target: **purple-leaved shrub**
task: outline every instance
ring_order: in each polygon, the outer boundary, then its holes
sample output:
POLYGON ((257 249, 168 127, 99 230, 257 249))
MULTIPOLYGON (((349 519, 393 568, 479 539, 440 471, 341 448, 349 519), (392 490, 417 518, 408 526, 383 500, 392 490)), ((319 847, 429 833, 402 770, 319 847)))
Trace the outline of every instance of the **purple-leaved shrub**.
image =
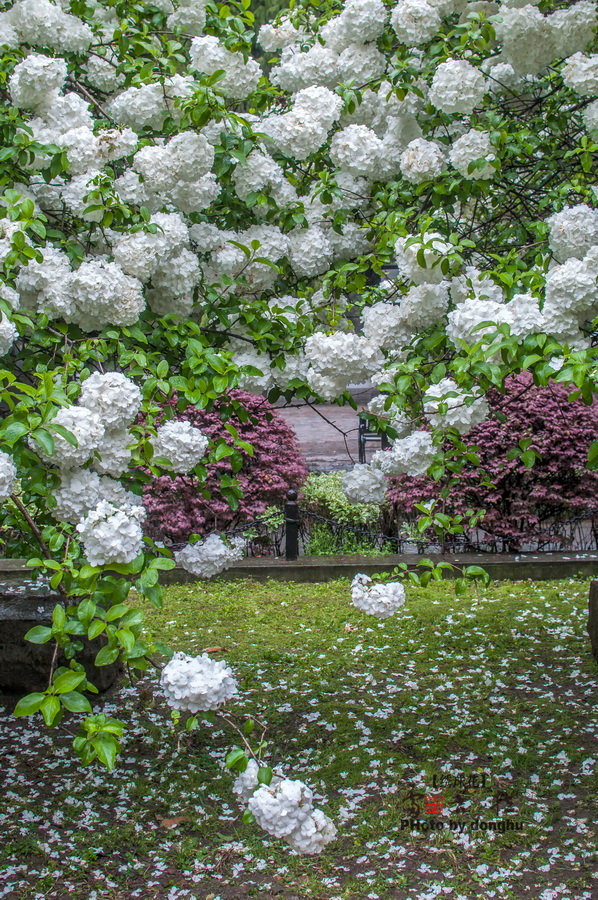
MULTIPOLYGON (((566 400, 571 392, 570 386, 552 383, 545 387, 534 387, 529 373, 522 373, 507 379, 505 394, 492 390, 487 395, 487 400, 498 417, 492 416, 468 433, 466 443, 479 454, 480 466, 467 463, 445 501, 444 510, 451 514, 462 514, 469 508, 484 509, 486 513, 480 527, 490 539, 498 539, 512 549, 545 533, 547 524, 573 516, 598 514, 598 471, 586 469, 589 446, 598 434, 598 403, 588 406, 580 400, 566 400), (527 467, 520 454, 509 459, 509 452, 527 440, 531 441, 527 449, 536 453, 535 465, 527 467)), ((392 479, 387 499, 395 504, 399 520, 415 518, 421 514, 413 506, 421 501, 439 497, 447 481, 434 482, 431 478, 402 476, 392 479)))
POLYGON ((237 431, 240 439, 253 447, 253 455, 241 446, 236 448, 242 459, 241 467, 235 472, 230 457, 207 463, 208 478, 201 484, 201 491, 210 491, 209 499, 201 492, 198 480, 192 476, 174 476, 164 475, 154 478, 144 489, 143 501, 148 514, 147 530, 153 537, 178 542, 185 541, 191 533, 205 534, 230 528, 259 516, 270 506, 280 504, 289 489, 298 489, 308 475, 293 431, 265 398, 239 390, 231 390, 208 411, 194 407, 177 414, 177 418, 198 427, 211 441, 222 440, 235 447, 235 438, 225 429, 225 424, 232 425, 237 431), (243 492, 237 510, 232 510, 220 487, 222 477, 234 477, 243 492), (229 406, 232 415, 224 411, 229 406))

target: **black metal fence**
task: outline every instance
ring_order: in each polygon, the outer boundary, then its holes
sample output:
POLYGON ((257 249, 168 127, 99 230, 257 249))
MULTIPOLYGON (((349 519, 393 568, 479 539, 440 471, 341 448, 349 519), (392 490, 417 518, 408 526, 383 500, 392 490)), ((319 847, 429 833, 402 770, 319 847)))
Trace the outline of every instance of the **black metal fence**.
POLYGON ((285 504, 280 511, 254 520, 227 531, 225 535, 246 538, 246 556, 283 556, 288 560, 295 560, 302 555, 339 555, 356 554, 373 556, 382 554, 481 553, 495 554, 504 553, 590 552, 598 550, 598 517, 590 513, 546 522, 536 532, 518 540, 492 535, 479 528, 469 530, 459 534, 418 534, 414 522, 406 521, 397 527, 396 533, 387 533, 336 521, 301 507, 296 491, 289 491, 285 504))

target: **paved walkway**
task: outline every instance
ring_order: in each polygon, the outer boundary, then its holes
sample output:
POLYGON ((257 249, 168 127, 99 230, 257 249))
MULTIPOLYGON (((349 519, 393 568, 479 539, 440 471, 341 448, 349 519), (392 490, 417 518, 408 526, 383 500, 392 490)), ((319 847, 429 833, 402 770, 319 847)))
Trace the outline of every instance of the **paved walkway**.
POLYGON ((342 407, 326 404, 310 406, 304 404, 280 407, 276 410, 296 432, 300 447, 306 458, 309 471, 324 472, 337 471, 351 468, 358 460, 358 413, 377 392, 369 387, 360 387, 354 389, 353 394, 358 406, 357 412, 349 406, 342 407))

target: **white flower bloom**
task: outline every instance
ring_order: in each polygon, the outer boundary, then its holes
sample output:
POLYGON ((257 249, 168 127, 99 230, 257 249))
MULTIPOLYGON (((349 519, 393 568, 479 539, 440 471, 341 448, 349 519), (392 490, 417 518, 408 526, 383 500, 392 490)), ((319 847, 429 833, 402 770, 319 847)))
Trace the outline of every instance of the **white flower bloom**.
POLYGON ((582 112, 582 116, 584 124, 587 130, 593 135, 598 131, 598 100, 595 100, 584 108, 582 112))
POLYGON ((590 253, 581 260, 572 257, 568 259, 561 265, 556 266, 547 273, 545 294, 546 300, 545 308, 561 308, 566 311, 580 322, 594 315, 598 310, 598 290, 596 264, 590 253))
POLYGON ((212 35, 193 38, 189 52, 192 67, 196 70, 210 76, 220 69, 224 71, 224 77, 215 84, 214 88, 228 97, 236 99, 244 99, 254 90, 261 75, 261 68, 255 60, 249 59, 245 61, 242 54, 228 50, 212 35))
POLYGON ((380 618, 387 618, 393 615, 405 602, 405 591, 402 584, 398 582, 386 582, 374 583, 370 577, 364 574, 357 574, 354 578, 351 585, 351 600, 353 605, 367 614, 374 615, 380 618))
POLYGON ((424 396, 424 412, 428 420, 433 427, 448 428, 456 429, 460 434, 465 434, 487 418, 490 411, 487 401, 477 393, 468 395, 463 394, 454 381, 448 377, 429 387, 424 396), (468 404, 467 400, 475 397, 473 403, 468 404), (446 405, 446 412, 441 411, 446 405))
POLYGON ((277 24, 273 25, 268 23, 260 27, 258 35, 258 42, 265 51, 276 51, 300 42, 303 33, 295 27, 287 16, 283 16, 277 24))
POLYGON ((47 102, 48 97, 61 89, 67 76, 67 67, 64 59, 56 59, 40 54, 32 53, 15 67, 9 79, 9 90, 12 102, 15 106, 28 109, 33 109, 43 102, 47 102))
POLYGON ((167 26, 174 31, 179 30, 187 34, 197 35, 201 35, 204 30, 206 18, 206 10, 207 0, 183 0, 179 4, 177 9, 170 13, 167 19, 167 26))
POLYGON ((487 179, 493 177, 496 173, 496 168, 491 164, 496 158, 489 133, 472 129, 464 134, 454 142, 449 152, 449 159, 452 165, 465 177, 469 179, 487 179), (481 167, 477 167, 470 171, 469 167, 472 163, 483 160, 485 164, 481 167))
POLYGON ((331 141, 330 150, 330 155, 334 164, 353 175, 374 178, 377 173, 379 159, 382 153, 383 146, 382 142, 372 130, 363 125, 349 125, 334 135, 331 141))
POLYGON ((16 327, 12 321, 0 311, 0 358, 9 352, 18 336, 18 332, 16 327))
POLYGON ((133 561, 143 550, 143 534, 141 523, 145 517, 145 510, 140 506, 128 506, 122 508, 102 499, 95 508, 88 513, 76 527, 84 546, 84 553, 90 565, 99 566, 114 564, 126 564, 133 561))
POLYGON ((253 815, 258 825, 265 831, 275 837, 287 837, 298 829, 304 821, 310 818, 313 811, 313 792, 300 780, 283 779, 275 787, 262 785, 253 793, 248 802, 248 808, 253 815))
POLYGON ((487 89, 486 77, 477 69, 465 60, 457 59, 449 59, 437 66, 428 95, 428 100, 438 109, 445 113, 459 113, 468 115, 479 105, 487 89))
POLYGON ((84 407, 72 406, 60 409, 56 415, 47 426, 54 439, 54 452, 48 456, 30 437, 29 444, 40 456, 63 470, 78 468, 84 465, 100 445, 104 435, 104 427, 98 414, 84 407), (53 424, 59 425, 65 428, 73 435, 77 442, 77 448, 52 429, 53 424))
POLYGON ((391 12, 390 22, 400 41, 410 47, 416 47, 432 39, 437 33, 441 24, 441 17, 438 11, 425 0, 400 0, 391 12))
POLYGON ((209 578, 222 572, 234 562, 243 558, 244 550, 244 542, 242 538, 233 538, 228 545, 217 534, 211 534, 200 543, 188 545, 174 554, 177 564, 192 574, 200 578, 209 578))
POLYGON ((95 472, 85 469, 77 469, 61 473, 61 483, 55 494, 56 505, 52 510, 52 515, 58 520, 75 524, 80 521, 103 500, 113 504, 124 511, 129 506, 134 507, 141 506, 141 498, 126 490, 119 482, 107 477, 101 477, 95 472))
POLYGON ((103 475, 108 475, 117 478, 126 472, 131 462, 132 450, 130 445, 135 443, 135 437, 125 428, 116 428, 105 432, 103 439, 95 457, 92 461, 93 469, 103 475))
POLYGON ((598 54, 587 56, 581 53, 576 53, 570 57, 562 71, 562 76, 565 84, 581 96, 595 97, 598 93, 598 54))
POLYGON ((453 250, 453 246, 444 240, 443 236, 436 232, 427 232, 414 241, 412 236, 398 238, 395 245, 396 260, 401 276, 408 279, 416 284, 439 284, 444 277, 440 263, 443 257, 453 250), (420 265, 418 258, 423 250, 424 266, 420 265))
POLYGON ((19 0, 10 11, 11 22, 21 42, 35 46, 48 47, 57 51, 72 52, 81 52, 87 49, 93 40, 93 33, 89 26, 75 16, 65 13, 59 5, 45 0, 19 0))
POLYGON ((339 332, 329 335, 322 332, 316 332, 305 341, 305 358, 310 367, 305 377, 313 391, 328 399, 333 399, 348 388, 349 384, 359 384, 380 368, 383 361, 378 347, 365 337, 349 333, 339 332))
POLYGON ((125 80, 125 75, 117 72, 118 59, 103 47, 102 53, 106 55, 101 57, 95 53, 88 58, 84 66, 85 76, 85 82, 94 87, 108 94, 113 94, 121 87, 125 80))
POLYGON ((357 87, 380 78, 385 71, 387 62, 384 56, 377 48, 375 44, 364 44, 360 42, 348 45, 340 54, 338 61, 339 80, 344 83, 353 82, 357 87))
POLYGON ((12 459, 7 453, 0 451, 0 502, 6 500, 15 490, 17 482, 17 471, 14 463, 12 459))
POLYGON ((289 256, 292 268, 298 277, 312 277, 326 272, 332 262, 333 254, 332 245, 328 237, 322 229, 316 226, 305 229, 296 229, 290 234, 289 245, 289 256))
MULTIPOLYGON (((240 773, 235 780, 232 788, 233 792, 243 804, 246 804, 251 796, 260 786, 258 779, 259 766, 254 759, 249 759, 247 767, 244 772, 240 773)), ((273 789, 283 780, 279 775, 273 774, 269 787, 273 789)))
POLYGON ((291 848, 300 853, 311 855, 320 853, 328 843, 334 840, 337 834, 337 830, 331 819, 320 810, 314 809, 309 817, 302 820, 295 830, 288 835, 286 839, 291 848))
POLYGON ((153 441, 154 454, 158 457, 162 457, 168 460, 173 471, 182 474, 190 472, 205 455, 209 442, 201 430, 193 426, 187 421, 172 420, 158 427, 156 438, 153 441))
POLYGON ((384 473, 368 464, 356 464, 353 468, 345 473, 342 480, 342 489, 350 503, 366 503, 383 504, 388 486, 388 482, 384 473))
POLYGON ((168 703, 172 708, 186 710, 193 713, 218 709, 238 694, 238 686, 231 669, 224 661, 213 659, 205 653, 196 657, 191 657, 181 652, 176 652, 162 671, 160 682, 168 703))
POLYGON ((176 75, 166 79, 163 84, 159 82, 128 88, 111 99, 106 108, 107 112, 120 124, 138 131, 146 127, 158 130, 162 128, 166 117, 172 117, 175 121, 180 119, 181 112, 174 103, 176 98, 188 98, 193 92, 194 79, 184 76, 176 75))
POLYGON ((83 382, 78 403, 99 414, 101 420, 105 428, 110 430, 120 428, 130 424, 135 418, 141 406, 141 392, 138 386, 131 380, 121 373, 117 372, 109 372, 102 374, 95 372, 83 382))
POLYGON ((486 274, 475 267, 469 266, 465 268, 464 273, 451 279, 450 286, 450 298, 456 306, 467 299, 475 297, 479 300, 491 300, 501 304, 504 299, 503 289, 489 278, 486 274))
POLYGON ((372 458, 371 465, 380 475, 389 476, 408 475, 413 477, 424 475, 436 457, 436 450, 433 444, 432 436, 428 431, 416 430, 404 437, 394 441, 390 449, 377 451, 372 458))
POLYGON ((145 307, 145 302, 140 281, 124 273, 117 263, 91 259, 82 263, 76 271, 71 274, 68 284, 68 291, 73 305, 70 313, 65 314, 66 321, 75 321, 84 331, 96 331, 107 325, 133 325, 145 307))
POLYGON ((332 89, 339 81, 339 56, 332 50, 317 43, 307 51, 302 51, 294 46, 288 46, 282 52, 280 64, 272 69, 270 76, 273 83, 279 85, 283 90, 294 93, 311 86, 324 86, 332 89))
POLYGON ((409 143, 406 148, 401 154, 399 162, 401 172, 408 181, 417 184, 434 178, 441 174, 446 165, 444 153, 436 143, 421 138, 417 138, 409 143))
POLYGON ((551 249, 558 260, 562 263, 570 257, 583 258, 593 245, 598 245, 598 209, 593 209, 584 203, 571 207, 567 207, 551 216, 546 220, 550 230, 549 241, 551 249))

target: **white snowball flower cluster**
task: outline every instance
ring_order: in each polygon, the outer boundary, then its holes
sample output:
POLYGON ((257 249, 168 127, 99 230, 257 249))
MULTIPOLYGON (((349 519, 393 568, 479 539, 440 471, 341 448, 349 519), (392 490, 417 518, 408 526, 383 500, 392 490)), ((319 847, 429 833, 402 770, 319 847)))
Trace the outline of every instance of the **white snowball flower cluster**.
POLYGON ((424 396, 424 412, 428 420, 433 427, 456 429, 461 434, 465 434, 487 418, 490 411, 487 401, 477 393, 466 395, 461 391, 453 380, 449 378, 444 378, 438 383, 429 387, 424 396), (473 397, 473 402, 468 402, 473 397), (447 411, 442 411, 445 406, 447 411))
POLYGON ((371 461, 371 465, 380 475, 389 476, 408 475, 414 477, 423 475, 434 461, 436 457, 436 453, 431 433, 421 430, 416 430, 405 436, 394 441, 390 449, 375 451, 371 461))
POLYGON ((445 113, 470 114, 481 102, 487 89, 487 83, 485 75, 465 60, 457 59, 449 59, 437 66, 428 95, 428 99, 436 108, 445 113))
POLYGON ((572 207, 567 207, 549 217, 546 221, 550 228, 549 239, 550 247, 556 258, 562 262, 571 257, 583 258, 593 245, 598 245, 598 209, 592 209, 586 204, 579 204, 572 207))
POLYGON ((250 193, 260 191, 268 191, 275 201, 282 205, 286 202, 296 198, 296 189, 286 180, 282 167, 276 162, 265 151, 256 149, 251 152, 244 163, 239 163, 236 167, 232 176, 237 196, 242 200, 246 200, 250 193))
POLYGON ((569 258, 561 265, 556 266, 548 272, 546 280, 544 315, 554 315, 560 311, 580 323, 588 318, 592 318, 598 311, 598 244, 580 260, 574 257, 569 258))
POLYGON ((393 9, 390 18, 391 24, 400 41, 410 47, 417 47, 433 38, 439 30, 441 22, 441 15, 434 5, 424 0, 400 0, 393 9))
POLYGON ((140 231, 123 234, 111 233, 112 248, 115 261, 126 274, 144 283, 152 279, 164 269, 173 264, 173 260, 178 257, 183 249, 187 249, 189 238, 189 229, 180 214, 158 212, 150 218, 151 224, 157 226, 156 232, 140 231))
POLYGON ((300 42, 303 33, 297 29, 290 20, 288 16, 284 16, 275 24, 266 23, 260 27, 258 35, 258 41, 262 48, 267 51, 274 51, 281 50, 286 47, 300 42))
POLYGON ((336 133, 331 140, 330 152, 331 158, 334 164, 353 175, 368 178, 376 178, 379 160, 383 150, 383 143, 372 130, 364 125, 352 124, 336 133))
POLYGON ((364 44, 375 41, 382 33, 388 17, 387 11, 381 0, 347 0, 340 14, 326 23, 321 31, 321 35, 324 39, 326 44, 339 52, 351 45, 364 44))
POLYGON ((136 153, 133 162, 133 167, 143 178, 143 188, 147 195, 147 205, 156 208, 164 204, 172 204, 185 213, 200 212, 211 204, 220 193, 220 187, 215 176, 209 171, 214 161, 214 150, 204 135, 184 130, 173 137, 163 145, 150 145, 144 147, 136 153))
POLYGON ((309 854, 317 854, 336 837, 336 829, 331 820, 323 813, 313 807, 313 793, 301 780, 283 779, 268 786, 262 785, 258 787, 248 801, 248 808, 261 828, 274 837, 284 838, 289 845, 298 852, 309 854))
POLYGON ((379 369, 382 363, 382 358, 378 347, 365 337, 349 333, 339 332, 328 335, 322 332, 315 332, 305 342, 305 357, 309 367, 305 378, 312 389, 326 399, 333 399, 343 392, 351 384, 361 383, 379 369))
POLYGON ((135 383, 120 372, 111 372, 101 373, 95 372, 83 382, 79 399, 79 405, 96 412, 99 416, 104 428, 109 431, 122 428, 130 424, 139 412, 141 405, 141 391, 135 383))
POLYGON ((492 163, 497 159, 490 139, 490 135, 486 132, 472 129, 461 136, 452 145, 449 152, 450 163, 465 177, 469 179, 487 179, 493 177, 496 172, 496 167, 492 163), (477 166, 470 171, 471 164, 483 161, 483 166, 477 166))
POLYGON ((442 258, 452 251, 453 247, 438 232, 428 232, 420 236, 412 236, 398 238, 395 244, 396 263, 401 276, 417 284, 432 283, 438 283, 442 281, 444 276, 440 265, 442 258), (418 259, 423 250, 423 267, 418 259))
POLYGON ((29 439, 30 446, 46 460, 53 463, 61 470, 66 470, 81 467, 89 460, 98 447, 104 435, 104 427, 99 416, 96 412, 84 407, 70 406, 59 410, 48 426, 51 431, 54 424, 67 429, 77 441, 76 448, 57 432, 53 432, 54 450, 51 455, 44 453, 33 440, 29 439))
POLYGON ((581 96, 586 96, 595 98, 598 93, 598 54, 590 55, 585 55, 581 53, 577 53, 568 58, 567 62, 562 71, 562 76, 565 84, 581 96))
POLYGON ((79 522, 102 501, 106 501, 116 506, 123 511, 130 507, 141 507, 141 498, 125 489, 118 481, 108 477, 100 477, 96 472, 85 469, 76 469, 62 472, 60 486, 54 494, 56 505, 52 510, 52 515, 58 520, 75 524, 79 522))
POLYGON ((204 30, 206 18, 206 12, 207 0, 180 0, 178 7, 171 12, 167 19, 167 26, 174 31, 178 30, 190 35, 201 35, 204 30))
POLYGON ((294 46, 286 47, 282 52, 280 64, 272 69, 270 78, 273 82, 289 93, 294 93, 308 87, 317 85, 332 88, 339 82, 339 56, 332 50, 318 43, 305 52, 294 46))
POLYGON ((326 232, 318 226, 313 226, 306 229, 300 228, 296 229, 291 233, 289 241, 289 259, 294 272, 300 277, 313 277, 327 271, 333 259, 333 246, 326 232))
POLYGON ((324 86, 312 86, 299 91, 293 98, 293 105, 288 112, 270 115, 261 120, 259 130, 273 141, 277 148, 284 154, 299 161, 303 160, 316 151, 326 142, 330 129, 339 116, 342 106, 342 99, 324 86))
POLYGON ((153 441, 154 454, 168 460, 173 471, 180 474, 190 473, 205 455, 209 442, 200 429, 193 426, 187 421, 172 420, 158 427, 156 437, 153 441))
POLYGON ((598 100, 595 100, 584 108, 582 112, 582 119, 587 130, 593 135, 598 131, 598 100))
POLYGON ((10 455, 0 450, 0 502, 5 500, 12 494, 16 487, 17 479, 17 471, 14 463, 10 455))
POLYGON ((220 573, 234 562, 243 558, 244 550, 244 542, 242 538, 232 538, 229 544, 225 543, 217 534, 210 534, 204 541, 194 544, 189 544, 174 554, 177 564, 192 574, 200 578, 210 578, 220 573))
POLYGON ((176 75, 165 79, 163 84, 159 82, 130 87, 113 97, 106 106, 106 110, 112 118, 120 124, 139 131, 146 127, 156 130, 161 129, 167 116, 179 121, 181 113, 175 102, 177 98, 188 98, 193 92, 193 80, 185 76, 176 75))
POLYGON ((446 166, 445 156, 439 145, 434 142, 418 138, 409 143, 400 156, 399 162, 401 172, 406 179, 416 185, 439 176, 446 166))
POLYGON ((392 616, 405 602, 405 590, 400 582, 386 582, 374 583, 370 577, 364 574, 357 574, 354 578, 351 585, 351 600, 353 605, 367 614, 376 616, 383 619, 392 616))
POLYGON ((48 96, 57 92, 62 88, 67 76, 67 69, 66 62, 61 58, 56 59, 40 54, 32 53, 14 68, 9 80, 9 89, 11 100, 14 106, 30 109, 34 109, 41 104, 48 101, 48 96))
POLYGON ((491 300, 501 304, 504 299, 504 293, 501 287, 491 280, 487 274, 472 266, 467 266, 462 274, 451 279, 450 286, 450 298, 456 306, 469 298, 475 297, 479 300, 491 300))
POLYGON ((224 70, 224 75, 215 85, 216 90, 222 92, 225 96, 236 99, 244 99, 254 90, 261 75, 261 68, 255 60, 249 59, 245 61, 241 53, 228 51, 215 36, 194 37, 189 52, 192 67, 198 71, 210 76, 219 70, 224 70))
POLYGON ((18 336, 18 332, 16 327, 12 321, 0 311, 0 358, 9 352, 18 336))
POLYGON ((172 708, 184 710, 194 713, 218 709, 238 694, 238 686, 231 668, 223 660, 215 660, 205 653, 196 657, 191 657, 181 652, 175 652, 172 658, 162 670, 160 682, 168 703, 172 708))
POLYGON ((9 20, 17 35, 20 42, 40 47, 47 47, 60 52, 81 52, 87 49, 93 40, 93 33, 89 26, 75 16, 64 12, 60 5, 46 0, 20 0, 8 11, 9 20))
POLYGON ((90 565, 95 566, 131 563, 143 550, 143 532, 141 524, 145 518, 145 510, 140 506, 128 505, 123 509, 105 500, 101 500, 82 520, 76 527, 84 546, 84 553, 90 565))
POLYGON ((351 469, 344 473, 342 480, 342 489, 350 503, 369 503, 380 504, 384 502, 389 483, 384 473, 368 464, 357 464, 351 469))

